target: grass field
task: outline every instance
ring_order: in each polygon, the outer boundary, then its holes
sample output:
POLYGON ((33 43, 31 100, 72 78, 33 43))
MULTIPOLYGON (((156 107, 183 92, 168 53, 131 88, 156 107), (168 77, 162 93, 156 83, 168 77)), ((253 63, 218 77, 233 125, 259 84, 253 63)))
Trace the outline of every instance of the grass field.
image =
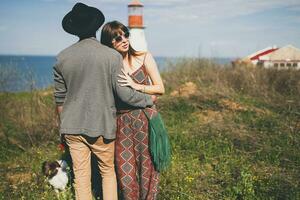
MULTIPOLYGON (((169 133, 172 146, 172 163, 169 169, 161 174, 159 200, 209 200, 213 199, 244 200, 253 200, 257 199, 268 200, 296 200, 300 198, 300 71, 263 69, 244 67, 221 67, 206 60, 181 60, 172 66, 172 70, 163 73, 167 94, 158 99, 158 107, 165 121, 169 133)), ((40 172, 42 162, 46 160, 54 160, 59 158, 62 152, 58 149, 59 137, 56 127, 53 98, 51 89, 46 90, 12 94, 6 93, 0 93, 0 107, 1 111, 0 120, 0 199, 72 199, 72 188, 57 197, 40 172)))

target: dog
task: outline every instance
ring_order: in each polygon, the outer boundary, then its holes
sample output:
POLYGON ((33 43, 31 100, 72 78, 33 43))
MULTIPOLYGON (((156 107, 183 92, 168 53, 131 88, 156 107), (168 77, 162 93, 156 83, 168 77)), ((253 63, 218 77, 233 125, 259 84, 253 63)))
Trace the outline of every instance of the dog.
POLYGON ((48 181, 53 187, 56 193, 65 190, 66 187, 69 181, 68 173, 67 171, 68 165, 66 161, 62 160, 57 160, 59 161, 55 161, 51 162, 47 161, 43 162, 42 166, 42 170, 43 174, 47 177, 48 181))

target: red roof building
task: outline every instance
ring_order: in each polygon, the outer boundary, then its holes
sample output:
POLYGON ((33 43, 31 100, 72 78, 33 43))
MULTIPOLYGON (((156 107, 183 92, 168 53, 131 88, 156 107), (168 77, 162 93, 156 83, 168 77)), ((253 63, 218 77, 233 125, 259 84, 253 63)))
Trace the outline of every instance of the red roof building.
POLYGON ((258 66, 262 66, 266 68, 275 67, 279 69, 284 68, 289 68, 300 69, 300 49, 296 48, 291 45, 288 45, 280 48, 274 47, 269 47, 256 52, 250 55, 243 59, 241 60, 247 60, 251 61, 251 63, 258 66))
POLYGON ((279 49, 275 46, 271 47, 268 47, 264 49, 258 51, 252 54, 247 56, 246 58, 251 60, 252 63, 256 65, 258 63, 261 61, 262 61, 263 57, 279 49))

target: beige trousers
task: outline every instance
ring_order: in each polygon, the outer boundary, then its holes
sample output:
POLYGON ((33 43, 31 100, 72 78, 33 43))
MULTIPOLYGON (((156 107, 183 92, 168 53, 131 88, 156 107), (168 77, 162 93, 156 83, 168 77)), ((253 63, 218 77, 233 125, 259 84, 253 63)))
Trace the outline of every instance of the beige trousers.
POLYGON ((73 135, 65 134, 65 140, 69 147, 71 156, 72 157, 73 167, 75 177, 74 184, 76 200, 92 200, 91 183, 91 151, 96 155, 98 165, 102 179, 103 200, 117 200, 117 186, 115 170, 114 165, 114 157, 115 141, 106 142, 106 141, 103 137, 91 138, 87 136, 77 135, 73 135))

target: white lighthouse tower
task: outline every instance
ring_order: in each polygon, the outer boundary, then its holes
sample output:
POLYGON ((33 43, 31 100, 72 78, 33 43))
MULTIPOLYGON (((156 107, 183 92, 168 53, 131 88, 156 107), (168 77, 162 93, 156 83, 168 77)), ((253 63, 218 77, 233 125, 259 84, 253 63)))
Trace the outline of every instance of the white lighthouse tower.
POLYGON ((132 2, 128 4, 128 26, 130 30, 130 43, 133 48, 137 51, 147 51, 147 45, 145 37, 144 29, 145 29, 143 22, 143 4, 138 0, 132 0, 132 2))

